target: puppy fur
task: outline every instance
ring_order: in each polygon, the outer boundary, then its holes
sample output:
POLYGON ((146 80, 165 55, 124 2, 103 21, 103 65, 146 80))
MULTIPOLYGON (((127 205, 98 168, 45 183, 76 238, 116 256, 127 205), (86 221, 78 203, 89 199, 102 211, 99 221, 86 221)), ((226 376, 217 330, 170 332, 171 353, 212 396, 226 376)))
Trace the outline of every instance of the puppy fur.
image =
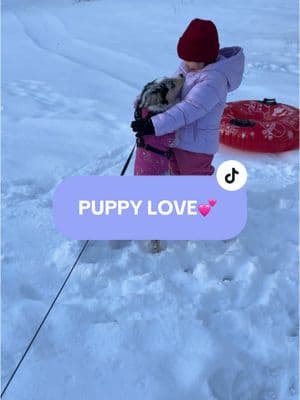
POLYGON ((161 79, 154 80, 146 84, 143 89, 137 101, 135 115, 136 119, 140 119, 141 115, 140 113, 142 108, 147 108, 148 111, 152 113, 152 115, 166 111, 170 107, 180 101, 179 95, 183 86, 184 82, 184 77, 181 73, 178 77, 173 78, 169 78, 165 77, 161 79))

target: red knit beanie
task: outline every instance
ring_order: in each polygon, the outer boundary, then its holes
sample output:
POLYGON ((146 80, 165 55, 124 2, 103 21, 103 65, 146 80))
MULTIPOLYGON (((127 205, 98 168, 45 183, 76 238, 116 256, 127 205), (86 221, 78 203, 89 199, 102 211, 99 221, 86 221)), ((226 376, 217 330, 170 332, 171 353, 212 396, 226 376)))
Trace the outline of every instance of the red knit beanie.
POLYGON ((209 63, 215 62, 218 55, 219 50, 219 46, 218 33, 215 24, 211 21, 207 20, 196 19, 192 20, 183 34, 180 38, 177 45, 177 51, 179 58, 180 58, 186 61, 202 62, 209 63))

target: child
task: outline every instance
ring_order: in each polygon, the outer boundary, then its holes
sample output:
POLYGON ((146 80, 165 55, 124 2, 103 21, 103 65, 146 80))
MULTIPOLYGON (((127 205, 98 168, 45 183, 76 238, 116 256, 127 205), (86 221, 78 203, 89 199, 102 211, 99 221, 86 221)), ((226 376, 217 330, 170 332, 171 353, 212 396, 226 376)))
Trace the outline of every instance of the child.
POLYGON ((177 43, 177 54, 182 60, 178 72, 184 75, 185 80, 181 95, 181 101, 164 112, 147 119, 132 122, 131 127, 140 136, 149 135, 162 136, 171 132, 176 131, 175 141, 170 146, 172 150, 172 157, 169 164, 171 175, 212 175, 215 168, 211 165, 214 155, 218 151, 220 123, 228 93, 238 88, 242 79, 244 67, 244 57, 242 47, 228 47, 219 49, 218 33, 216 27, 212 21, 197 19, 193 19, 177 43))

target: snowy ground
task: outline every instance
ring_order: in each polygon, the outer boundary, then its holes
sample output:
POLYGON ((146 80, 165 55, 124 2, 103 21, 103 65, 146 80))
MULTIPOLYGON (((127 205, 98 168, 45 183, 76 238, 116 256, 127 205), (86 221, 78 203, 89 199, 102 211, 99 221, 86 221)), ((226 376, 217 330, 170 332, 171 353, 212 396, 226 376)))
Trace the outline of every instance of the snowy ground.
MULTIPOLYGON (((91 242, 60 299, 5 395, 8 400, 98 399, 193 400, 293 400, 297 398, 297 345, 298 341, 297 292, 297 227, 298 173, 296 152, 267 156, 248 154, 221 147, 214 164, 218 166, 223 160, 234 158, 244 163, 248 170, 248 223, 241 235, 233 242, 169 242, 165 251, 158 255, 147 254, 143 242, 91 242)), ((52 196, 57 183, 67 175, 118 175, 134 142, 129 126, 132 114, 132 101, 145 82, 173 72, 177 67, 176 42, 189 21, 196 17, 214 20, 219 28, 222 46, 241 45, 246 53, 246 69, 242 86, 228 100, 276 97, 277 101, 298 106, 297 77, 297 4, 295 0, 282 1, 250 0, 246 2, 235 0, 209 2, 200 0, 137 1, 133 0, 76 2, 71 0, 3 0, 2 5, 3 106, 2 127, 3 224, 2 251, 2 384, 5 384, 83 244, 68 241, 55 230, 52 218, 52 196)))

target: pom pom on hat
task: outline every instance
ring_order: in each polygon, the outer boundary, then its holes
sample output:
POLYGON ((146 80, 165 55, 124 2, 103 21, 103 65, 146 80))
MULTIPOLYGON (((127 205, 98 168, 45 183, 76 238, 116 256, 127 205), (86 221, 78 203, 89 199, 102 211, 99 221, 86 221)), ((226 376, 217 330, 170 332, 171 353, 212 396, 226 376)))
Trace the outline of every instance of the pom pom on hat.
POLYGON ((177 46, 177 51, 179 58, 188 61, 211 63, 216 61, 219 51, 219 42, 217 29, 214 23, 208 20, 194 19, 190 23, 179 40, 177 46))

